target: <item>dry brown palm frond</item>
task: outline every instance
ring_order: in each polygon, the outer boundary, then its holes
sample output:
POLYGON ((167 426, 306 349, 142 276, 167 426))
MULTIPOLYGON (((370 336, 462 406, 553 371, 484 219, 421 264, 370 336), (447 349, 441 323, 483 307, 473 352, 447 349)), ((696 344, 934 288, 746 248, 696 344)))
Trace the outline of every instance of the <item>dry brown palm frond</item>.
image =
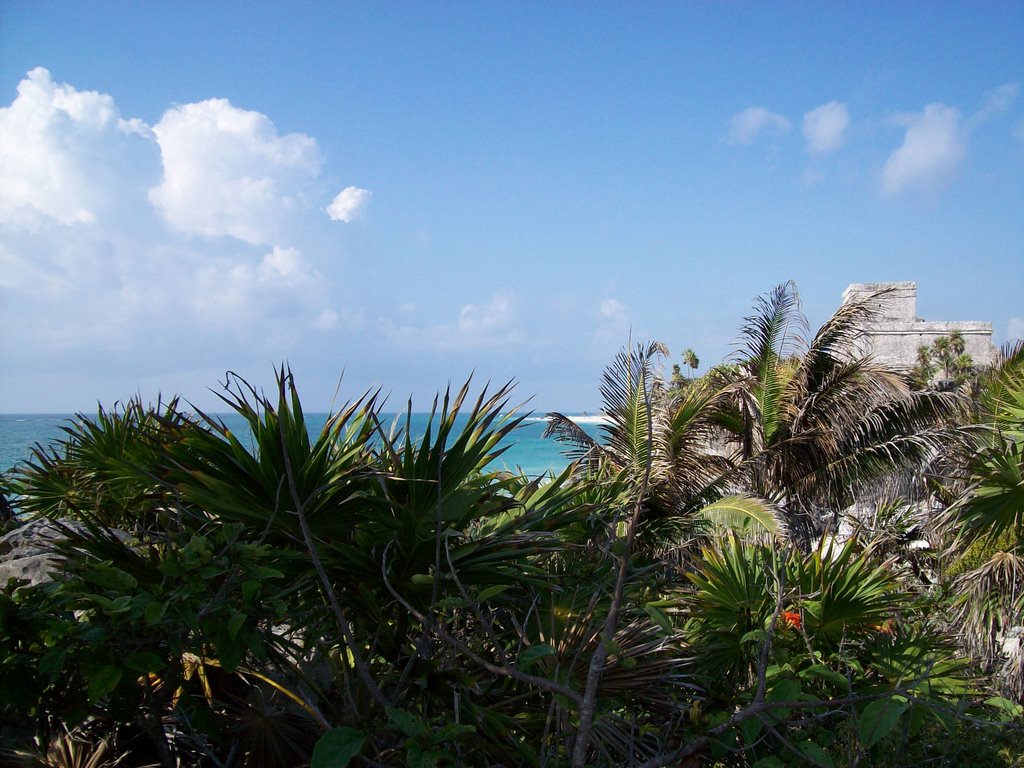
POLYGON ((62 731, 52 738, 47 747, 46 753, 38 759, 36 764, 41 768, 114 768, 127 758, 128 752, 117 756, 113 754, 113 737, 93 738, 79 731, 69 730, 65 727, 62 731))
POLYGON ((989 560, 978 568, 961 575, 957 581, 958 590, 962 596, 960 617, 964 644, 968 653, 999 669, 997 677, 1001 678, 1006 693, 1020 699, 1024 694, 1024 661, 1019 648, 1012 647, 1015 634, 1019 635, 1024 619, 1024 559, 1016 551, 995 552, 989 560))

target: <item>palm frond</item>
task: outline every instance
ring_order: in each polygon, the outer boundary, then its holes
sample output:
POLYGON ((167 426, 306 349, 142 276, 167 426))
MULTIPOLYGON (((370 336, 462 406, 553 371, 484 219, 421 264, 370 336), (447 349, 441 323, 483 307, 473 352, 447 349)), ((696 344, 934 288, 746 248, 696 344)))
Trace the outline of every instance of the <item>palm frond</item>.
POLYGON ((754 362, 759 369, 771 362, 788 357, 799 352, 804 342, 806 322, 800 310, 799 296, 794 281, 788 281, 777 286, 766 296, 760 296, 755 301, 755 314, 747 317, 741 330, 741 350, 738 358, 743 362, 754 362))
POLYGON ((785 538, 786 528, 783 516, 771 505, 763 500, 748 496, 736 494, 723 498, 706 506, 697 513, 699 517, 709 522, 740 532, 766 532, 777 538, 785 538))
POLYGON ((620 466, 628 467, 638 474, 643 472, 650 458, 651 438, 653 427, 652 391, 656 381, 653 368, 656 357, 667 354, 667 349, 659 342, 652 342, 645 346, 639 343, 634 349, 620 351, 604 373, 600 391, 608 420, 601 428, 608 451, 614 454, 620 466))
POLYGON ((547 422, 543 434, 543 438, 553 438, 558 442, 569 447, 563 453, 572 461, 580 461, 589 469, 595 469, 601 459, 613 459, 599 443, 577 423, 569 417, 557 412, 548 412, 546 416, 547 422))

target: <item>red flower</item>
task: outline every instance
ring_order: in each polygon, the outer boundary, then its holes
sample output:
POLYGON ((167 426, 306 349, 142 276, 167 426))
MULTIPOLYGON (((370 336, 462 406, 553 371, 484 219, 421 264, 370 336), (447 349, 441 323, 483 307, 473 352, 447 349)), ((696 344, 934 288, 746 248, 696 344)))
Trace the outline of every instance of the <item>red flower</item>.
POLYGON ((799 612, 791 611, 783 611, 781 615, 782 622, 787 625, 798 629, 802 628, 802 617, 799 612))

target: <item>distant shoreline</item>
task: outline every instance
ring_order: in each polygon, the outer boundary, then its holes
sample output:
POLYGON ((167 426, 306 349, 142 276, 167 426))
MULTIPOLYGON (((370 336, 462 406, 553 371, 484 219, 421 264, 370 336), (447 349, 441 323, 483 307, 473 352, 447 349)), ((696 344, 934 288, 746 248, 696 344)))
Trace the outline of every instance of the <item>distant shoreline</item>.
MULTIPOLYGON (((563 414, 565 417, 578 424, 605 424, 609 423, 609 419, 607 415, 601 414, 592 414, 585 413, 581 414, 563 414)), ((535 416, 526 418, 527 421, 547 422, 550 419, 546 416, 535 416)))

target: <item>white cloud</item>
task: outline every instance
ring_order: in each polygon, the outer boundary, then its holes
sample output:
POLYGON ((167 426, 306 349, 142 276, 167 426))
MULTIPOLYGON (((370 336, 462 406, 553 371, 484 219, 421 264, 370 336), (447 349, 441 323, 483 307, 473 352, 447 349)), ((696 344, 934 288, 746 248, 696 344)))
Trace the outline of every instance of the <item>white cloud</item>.
POLYGON ((335 310, 327 309, 320 313, 313 322, 313 327, 319 330, 330 330, 334 328, 338 325, 339 315, 335 310))
POLYGON ((1006 337, 1007 341, 1024 340, 1024 318, 1014 317, 1009 320, 1007 328, 1007 333, 1006 337))
POLYGON ((958 169, 965 153, 965 145, 961 129, 961 116, 959 110, 936 102, 926 106, 921 113, 905 114, 895 117, 896 123, 906 127, 903 143, 889 157, 883 169, 881 189, 884 194, 892 196, 909 189, 927 189, 947 183, 958 169))
POLYGON ((628 322, 628 318, 625 306, 620 302, 611 298, 602 300, 599 309, 599 314, 604 319, 619 323, 628 322))
POLYGON ((515 325, 514 299, 511 293, 503 290, 494 294, 487 304, 470 303, 463 305, 454 324, 441 324, 422 327, 409 324, 399 325, 386 318, 378 321, 378 330, 389 343, 405 348, 463 349, 503 346, 519 343, 523 338, 523 334, 515 325))
MULTIPOLYGON (((358 305, 347 299, 334 271, 337 231, 318 210, 321 203, 319 156, 314 139, 302 135, 278 136, 268 117, 236 108, 221 99, 169 109, 155 130, 137 118, 120 115, 113 97, 56 82, 40 67, 21 81, 15 99, 0 109, 0 327, 4 332, 4 364, 0 369, 0 390, 6 407, 35 400, 44 389, 77 405, 92 394, 67 390, 62 378, 70 368, 84 381, 136 382, 178 371, 255 361, 260 365, 290 357, 302 349, 311 328, 352 332, 365 323, 358 305), (229 235, 213 241, 206 235, 229 235)), ((114 397, 131 395, 130 383, 114 397)))
POLYGON ((95 161, 103 156, 102 146, 118 139, 118 114, 113 99, 108 95, 90 91, 78 91, 69 85, 53 83, 49 71, 41 67, 32 70, 18 85, 17 96, 11 106, 0 109, 0 224, 35 226, 48 219, 65 225, 94 223, 102 201, 96 183, 95 161))
POLYGON ((750 144, 763 132, 767 131, 779 134, 788 132, 791 126, 789 120, 783 115, 771 112, 763 107, 748 107, 735 115, 729 120, 727 139, 730 143, 739 144, 750 144))
POLYGON ((971 117, 970 126, 972 128, 994 117, 1008 108, 1016 99, 1020 91, 1019 83, 1011 82, 1002 85, 986 94, 983 106, 971 117))
POLYGON ((627 307, 621 302, 613 298, 606 298, 600 301, 596 313, 597 317, 591 339, 591 354, 594 359, 609 359, 619 349, 627 344, 630 336, 631 320, 627 307))
POLYGON ((212 236, 228 235, 253 244, 267 244, 277 237, 283 219, 288 211, 299 207, 305 187, 319 173, 320 159, 316 141, 302 133, 279 136, 271 120, 261 113, 239 109, 224 99, 212 99, 169 109, 153 129, 161 150, 164 178, 150 192, 150 199, 170 223, 185 233, 212 236))
POLYGON ((363 215, 372 195, 371 191, 353 186, 350 186, 341 191, 327 208, 326 212, 332 220, 341 221, 347 223, 359 218, 363 215))
POLYGON ((511 296, 506 292, 498 292, 487 305, 466 304, 461 308, 458 320, 458 330, 468 338, 477 338, 507 325, 512 316, 512 305, 511 296))
POLYGON ((845 139, 845 133, 850 121, 849 113, 845 104, 837 101, 832 101, 805 113, 802 122, 802 131, 807 143, 807 150, 812 153, 820 154, 831 152, 841 147, 845 139))

